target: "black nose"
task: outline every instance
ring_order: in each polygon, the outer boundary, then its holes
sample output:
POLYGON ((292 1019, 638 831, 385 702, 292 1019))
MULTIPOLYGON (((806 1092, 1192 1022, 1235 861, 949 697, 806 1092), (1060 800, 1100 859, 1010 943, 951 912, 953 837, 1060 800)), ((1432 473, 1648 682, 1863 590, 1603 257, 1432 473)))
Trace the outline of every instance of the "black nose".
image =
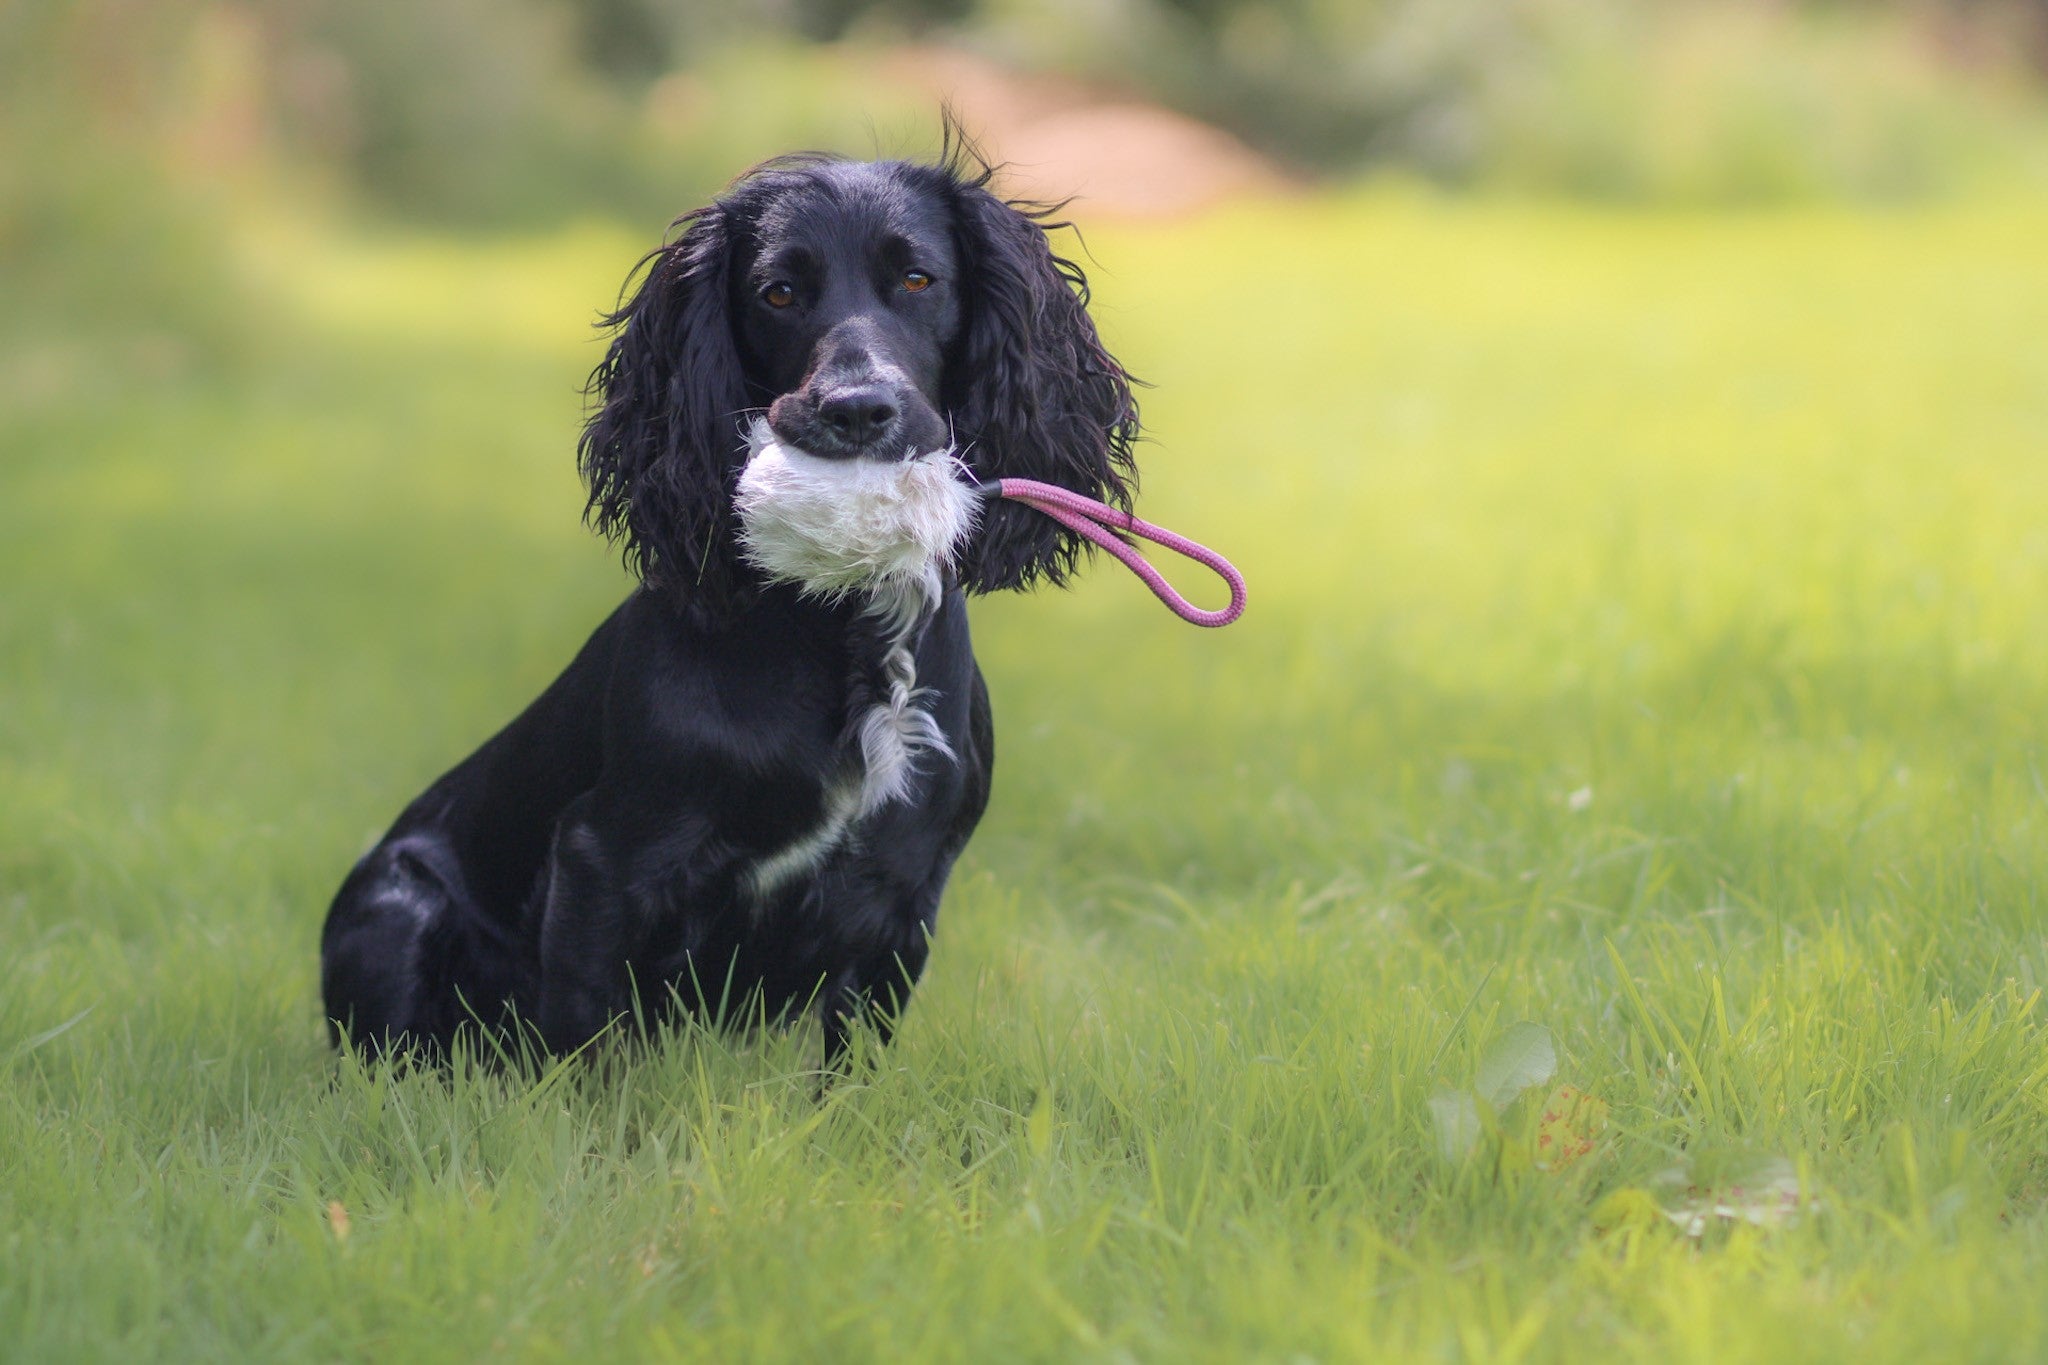
POLYGON ((899 406, 895 395, 889 388, 879 385, 864 385, 839 390, 818 404, 818 419, 835 436, 850 445, 862 446, 880 442, 893 431, 899 415, 899 406))

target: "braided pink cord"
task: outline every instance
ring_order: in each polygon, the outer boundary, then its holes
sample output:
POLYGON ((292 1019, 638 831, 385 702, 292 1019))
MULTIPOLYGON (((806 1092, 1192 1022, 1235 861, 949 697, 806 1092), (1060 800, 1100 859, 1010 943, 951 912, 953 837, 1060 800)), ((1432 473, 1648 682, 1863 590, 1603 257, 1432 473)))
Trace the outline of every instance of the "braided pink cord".
POLYGON ((1227 559, 1204 546, 1117 509, 1058 486, 1028 479, 1005 478, 994 481, 998 494, 1046 514, 1115 556, 1134 572, 1166 606, 1183 619, 1200 627, 1223 627, 1237 620, 1245 609, 1246 589, 1243 577, 1227 559), (1230 599, 1228 606, 1214 611, 1201 610, 1186 600, 1136 550, 1103 528, 1108 527, 1151 541, 1206 566, 1219 575, 1229 587, 1230 599))

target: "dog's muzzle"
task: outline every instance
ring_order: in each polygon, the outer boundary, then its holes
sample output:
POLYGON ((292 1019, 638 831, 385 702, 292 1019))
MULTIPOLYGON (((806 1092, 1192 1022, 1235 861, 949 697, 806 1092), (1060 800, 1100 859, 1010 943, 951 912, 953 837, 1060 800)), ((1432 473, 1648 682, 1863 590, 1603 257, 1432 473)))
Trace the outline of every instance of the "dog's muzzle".
POLYGON ((801 389, 780 396, 766 413, 775 440, 819 458, 893 461, 913 452, 932 451, 948 443, 948 431, 944 420, 919 391, 888 367, 867 366, 857 376, 807 381, 801 389))

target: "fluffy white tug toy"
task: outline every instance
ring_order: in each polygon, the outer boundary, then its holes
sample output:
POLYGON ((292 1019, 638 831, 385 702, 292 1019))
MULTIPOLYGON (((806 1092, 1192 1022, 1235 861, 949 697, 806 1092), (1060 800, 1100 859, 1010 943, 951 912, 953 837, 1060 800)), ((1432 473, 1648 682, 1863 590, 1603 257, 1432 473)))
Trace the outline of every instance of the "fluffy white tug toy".
POLYGON ((980 500, 966 469, 949 448, 894 461, 824 458, 778 443, 765 419, 756 419, 749 434, 749 459, 739 481, 736 499, 742 553, 768 579, 796 584, 808 594, 834 601, 859 592, 871 598, 876 613, 903 627, 936 605, 942 593, 942 570, 977 520, 980 500))

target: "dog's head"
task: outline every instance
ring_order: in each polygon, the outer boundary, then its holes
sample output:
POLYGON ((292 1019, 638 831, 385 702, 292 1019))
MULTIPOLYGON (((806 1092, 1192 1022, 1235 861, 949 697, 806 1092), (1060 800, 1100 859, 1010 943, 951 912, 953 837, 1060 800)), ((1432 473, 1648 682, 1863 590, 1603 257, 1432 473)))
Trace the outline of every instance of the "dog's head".
MULTIPOLYGON (((712 616, 743 602, 760 576, 744 554, 736 501, 749 460, 769 446, 845 476, 812 481, 810 490, 873 488, 881 466, 951 449, 974 478, 1029 477, 1128 506, 1138 421, 1127 374, 1103 348, 1087 312, 1083 272, 1051 251, 1044 212, 998 199, 980 158, 956 148, 937 165, 798 157, 769 162, 739 179, 713 204, 678 219, 679 236, 649 256, 633 297, 605 320, 615 335, 591 382, 600 401, 579 443, 594 524, 622 540, 633 568, 712 616)), ((1047 517, 994 499, 948 556, 950 571, 972 592, 1064 581, 1086 543, 1047 517)))

